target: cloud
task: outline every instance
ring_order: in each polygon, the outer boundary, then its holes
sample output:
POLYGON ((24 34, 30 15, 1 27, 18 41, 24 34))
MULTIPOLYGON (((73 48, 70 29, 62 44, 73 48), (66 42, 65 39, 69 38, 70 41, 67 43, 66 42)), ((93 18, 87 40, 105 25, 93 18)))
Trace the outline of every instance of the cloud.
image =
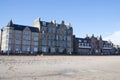
POLYGON ((115 45, 120 45, 120 31, 117 31, 108 36, 104 38, 104 40, 108 40, 109 42, 109 40, 113 42, 115 45))

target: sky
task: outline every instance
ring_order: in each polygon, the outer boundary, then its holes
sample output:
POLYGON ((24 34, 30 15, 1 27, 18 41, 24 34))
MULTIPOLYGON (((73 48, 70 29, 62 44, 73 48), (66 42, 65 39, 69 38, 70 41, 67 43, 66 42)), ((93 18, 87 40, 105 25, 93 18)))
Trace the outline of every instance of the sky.
POLYGON ((103 36, 104 41, 105 40, 109 40, 116 44, 120 45, 120 37, 119 39, 120 31, 120 0, 0 0, 0 26, 1 28, 7 25, 8 22, 12 19, 15 24, 29 25, 32 26, 35 19, 39 17, 40 17, 42 21, 46 21, 49 22, 54 19, 55 21, 56 19, 57 23, 61 23, 62 19, 63 21, 64 19, 65 23, 70 22, 73 28, 73 33, 78 37, 85 37, 85 36, 87 33, 90 37, 93 33, 96 36, 103 36))

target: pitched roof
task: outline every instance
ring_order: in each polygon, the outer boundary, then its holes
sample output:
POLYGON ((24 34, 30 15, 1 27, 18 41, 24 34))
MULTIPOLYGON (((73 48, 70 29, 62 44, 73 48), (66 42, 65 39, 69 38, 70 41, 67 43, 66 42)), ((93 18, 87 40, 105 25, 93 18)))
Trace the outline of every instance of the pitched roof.
POLYGON ((86 43, 90 43, 91 40, 90 39, 82 38, 76 38, 77 40, 77 42, 86 43))
POLYGON ((14 24, 13 23, 11 27, 14 27, 14 30, 18 30, 23 31, 27 26, 31 31, 32 32, 39 32, 39 29, 35 27, 22 25, 14 24))

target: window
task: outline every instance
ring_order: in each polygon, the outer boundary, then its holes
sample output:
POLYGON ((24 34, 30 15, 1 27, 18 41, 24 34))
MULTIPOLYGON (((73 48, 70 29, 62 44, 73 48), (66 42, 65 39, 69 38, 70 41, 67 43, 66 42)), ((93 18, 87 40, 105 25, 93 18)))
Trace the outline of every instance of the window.
POLYGON ((63 52, 63 50, 65 49, 61 48, 60 47, 59 52, 63 52))
POLYGON ((26 35, 30 35, 32 33, 29 31, 24 31, 23 34, 26 35))
POLYGON ((65 48, 66 46, 66 42, 65 41, 63 45, 64 45, 65 48))
POLYGON ((58 35, 56 35, 56 40, 58 40, 58 35))
POLYGON ((51 52, 56 52, 55 49, 56 48, 51 48, 51 52))
POLYGON ((34 46, 38 46, 38 42, 34 42, 34 46))
POLYGON ((16 40, 16 44, 21 44, 21 41, 20 40, 16 40))
POLYGON ((55 41, 52 41, 52 46, 55 46, 55 41))
POLYGON ((55 38, 55 35, 51 35, 51 37, 54 41, 55 38))
POLYGON ((64 31, 64 34, 66 34, 66 31, 64 31))
POLYGON ((50 29, 49 27, 48 32, 51 33, 52 31, 51 27, 50 29))
POLYGON ((87 41, 88 40, 84 40, 85 44, 87 41))
POLYGON ((27 45, 30 45, 30 41, 27 41, 27 45))
POLYGON ((46 40, 42 40, 42 45, 47 45, 47 41, 46 40))
POLYGON ((71 48, 68 48, 67 51, 69 53, 73 52, 72 51, 71 48))
POLYGON ((38 41, 38 37, 34 37, 34 41, 38 41))
POLYGON ((60 34, 60 30, 55 31, 58 33, 56 34, 60 34))
POLYGON ((54 29, 53 27, 52 32, 55 33, 55 28, 54 29))
POLYGON ((25 46, 27 42, 25 41, 23 41, 23 43, 25 46))
POLYGON ((23 39, 26 40, 31 40, 31 36, 29 34, 28 36, 24 35, 23 34, 23 39))
POLYGON ((42 52, 47 52, 47 48, 46 47, 42 47, 42 52))
POLYGON ((55 33, 55 31, 56 33, 55 28, 50 28, 49 27, 48 32, 53 33, 55 33))
POLYGON ((62 40, 62 36, 59 36, 60 40, 62 40))
POLYGON ((31 41, 31 36, 30 35, 27 37, 29 41, 30 39, 31 41))
POLYGON ((22 51, 30 51, 30 46, 22 46, 22 51))
POLYGON ((47 38, 47 35, 43 34, 42 33, 42 38, 47 38))
POLYGON ((38 50, 39 49, 35 47, 34 50, 34 52, 37 52, 38 50))
POLYGON ((70 34, 71 34, 71 31, 69 29, 67 33, 70 34))
POLYGON ((21 35, 20 34, 16 34, 15 37, 15 39, 18 39, 16 40, 21 39, 21 35))
POLYGON ((59 46, 59 41, 56 41, 56 46, 59 46))
POLYGON ((49 39, 48 44, 48 46, 51 46, 51 41, 49 39))
POLYGON ((33 36, 38 36, 38 33, 32 33, 33 36))
POLYGON ((27 47, 27 51, 30 51, 30 47, 27 47))
POLYGON ((17 45, 16 44, 15 51, 19 51, 19 46, 17 45))
POLYGON ((63 45, 62 40, 60 43, 60 47, 64 46, 63 45))
POLYGON ((21 31, 16 30, 15 33, 16 34, 21 34, 21 31))
POLYGON ((46 22, 44 20, 43 22, 43 26, 46 26, 46 22))
POLYGON ((42 27, 42 31, 47 32, 47 27, 42 27))
POLYGON ((71 36, 67 36, 67 40, 70 41, 71 41, 71 36))
POLYGON ((64 36, 64 40, 66 40, 66 36, 64 36))
POLYGON ((67 42, 67 47, 71 47, 71 42, 67 42))
POLYGON ((82 40, 79 40, 79 42, 82 42, 82 40))

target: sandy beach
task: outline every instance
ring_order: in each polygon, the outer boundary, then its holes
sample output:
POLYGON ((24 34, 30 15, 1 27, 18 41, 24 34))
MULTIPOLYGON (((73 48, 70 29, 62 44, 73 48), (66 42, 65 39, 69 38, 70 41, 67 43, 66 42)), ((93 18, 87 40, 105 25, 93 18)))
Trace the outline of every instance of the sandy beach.
POLYGON ((120 56, 0 56, 0 80, 120 80, 120 56))

